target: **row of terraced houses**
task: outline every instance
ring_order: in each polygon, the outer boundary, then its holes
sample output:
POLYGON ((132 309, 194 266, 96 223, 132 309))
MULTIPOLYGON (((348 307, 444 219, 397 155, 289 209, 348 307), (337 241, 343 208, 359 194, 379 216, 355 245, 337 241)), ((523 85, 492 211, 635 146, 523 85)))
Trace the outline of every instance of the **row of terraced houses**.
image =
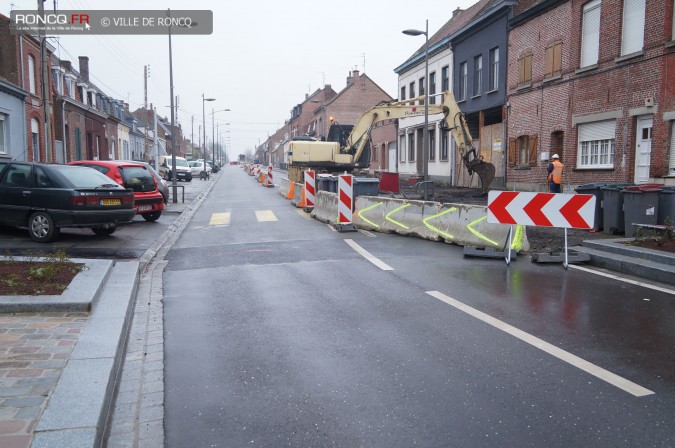
POLYGON ((10 33, 10 19, 0 14, 0 156, 16 160, 64 163, 75 160, 93 159, 98 160, 139 160, 150 161, 158 155, 170 154, 174 145, 179 156, 193 151, 192 145, 184 137, 180 126, 171 127, 170 119, 158 117, 152 104, 130 111, 128 104, 99 87, 90 73, 88 56, 79 56, 76 69, 69 60, 60 60, 49 40, 45 40, 46 51, 45 64, 42 59, 40 40, 34 36, 10 33))
MULTIPOLYGON (((599 182, 675 184, 675 0, 481 0, 469 8, 449 13, 449 20, 428 39, 428 81, 425 77, 425 45, 393 70, 398 74, 397 96, 400 101, 422 95, 428 90, 432 103, 442 91, 452 90, 468 122, 474 143, 484 160, 494 163, 497 173, 493 187, 538 191, 546 190, 546 168, 553 154, 558 154, 565 166, 564 189, 570 192, 576 185, 599 182)), ((478 186, 477 176, 469 177, 449 135, 441 131, 438 117, 431 116, 426 132, 421 116, 378 124, 371 136, 371 171, 392 171, 408 177, 420 176, 424 165, 422 146, 424 132, 429 133, 429 175, 433 180, 459 186, 478 186)), ((329 115, 342 124, 354 124, 362 112, 381 101, 391 101, 391 97, 364 73, 350 72, 344 89, 336 93, 329 84, 314 92, 294 107, 286 123, 257 148, 256 158, 281 165, 284 160, 284 144, 294 137, 306 134, 325 139, 329 115)))

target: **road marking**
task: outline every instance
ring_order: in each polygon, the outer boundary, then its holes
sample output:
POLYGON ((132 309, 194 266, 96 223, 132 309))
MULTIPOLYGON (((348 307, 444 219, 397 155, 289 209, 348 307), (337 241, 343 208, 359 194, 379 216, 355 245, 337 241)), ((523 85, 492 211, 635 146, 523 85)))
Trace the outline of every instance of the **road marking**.
POLYGON ((329 228, 330 229, 334 232, 337 232, 336 228, 332 225, 330 224, 326 224, 329 228))
POLYGON ((345 239, 344 241, 354 249, 358 253, 379 268, 386 271, 390 270, 394 270, 394 269, 368 252, 351 239, 345 239))
POLYGON ((230 215, 229 211, 224 213, 213 213, 210 218, 209 225, 229 225, 230 221, 230 215))
POLYGON ((603 272, 580 266, 573 265, 569 265, 569 267, 590 273, 620 281, 639 286, 651 289, 673 295, 675 295, 675 290, 662 287, 634 280, 624 278, 611 274, 603 272))
POLYGON ((357 229, 357 231, 368 236, 373 238, 377 237, 376 235, 366 230, 361 229, 357 229))
POLYGON ((427 291, 426 293, 472 316, 525 342, 600 379, 621 389, 637 397, 654 394, 654 392, 602 368, 540 339, 491 316, 454 299, 437 291, 427 291))
POLYGON ((278 220, 274 213, 270 210, 257 210, 256 212, 255 210, 256 219, 260 222, 271 222, 278 221, 278 220))

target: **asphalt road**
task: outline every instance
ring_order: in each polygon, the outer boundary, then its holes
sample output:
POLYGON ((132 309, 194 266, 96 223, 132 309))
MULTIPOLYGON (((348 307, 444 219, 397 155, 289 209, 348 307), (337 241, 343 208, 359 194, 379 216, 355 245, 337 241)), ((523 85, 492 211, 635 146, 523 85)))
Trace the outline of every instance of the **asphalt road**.
POLYGON ((630 447, 675 445, 675 301, 672 293, 640 287, 574 269, 516 261, 509 268, 500 260, 463 259, 460 247, 412 238, 363 232, 339 233, 307 216, 270 189, 264 189, 237 167, 227 167, 168 256, 164 273, 165 389, 165 430, 167 446, 363 446, 374 447, 445 446, 630 447))

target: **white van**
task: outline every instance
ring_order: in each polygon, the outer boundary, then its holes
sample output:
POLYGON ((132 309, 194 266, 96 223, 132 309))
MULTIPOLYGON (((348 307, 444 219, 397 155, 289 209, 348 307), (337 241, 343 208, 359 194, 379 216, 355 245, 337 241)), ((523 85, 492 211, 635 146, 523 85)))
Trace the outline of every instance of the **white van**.
MULTIPOLYGON (((175 157, 176 169, 176 180, 192 181, 192 171, 186 159, 182 157, 175 157)), ((168 155, 166 156, 160 156, 159 161, 159 173, 166 181, 172 180, 172 156, 168 155)))

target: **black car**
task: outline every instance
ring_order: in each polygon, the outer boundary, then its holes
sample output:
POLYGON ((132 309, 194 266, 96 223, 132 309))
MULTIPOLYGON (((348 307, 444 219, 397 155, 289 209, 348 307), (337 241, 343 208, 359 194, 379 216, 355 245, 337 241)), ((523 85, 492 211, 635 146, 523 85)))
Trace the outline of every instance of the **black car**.
POLYGON ((117 225, 131 222, 136 214, 133 191, 122 187, 106 176, 91 168, 74 166, 9 161, 0 159, 0 224, 28 229, 30 235, 36 242, 49 242, 56 238, 63 227, 89 227, 98 235, 110 235, 116 230, 117 225))

